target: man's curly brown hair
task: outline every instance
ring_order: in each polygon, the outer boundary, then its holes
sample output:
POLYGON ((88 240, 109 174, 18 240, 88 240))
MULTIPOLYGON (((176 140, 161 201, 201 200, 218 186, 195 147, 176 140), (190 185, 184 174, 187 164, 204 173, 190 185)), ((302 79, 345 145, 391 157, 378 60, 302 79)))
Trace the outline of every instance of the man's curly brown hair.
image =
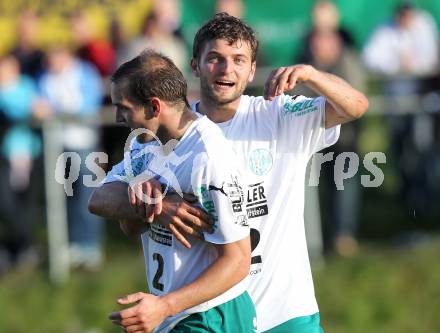
POLYGON ((224 39, 231 45, 238 41, 247 42, 251 49, 252 62, 256 60, 259 44, 258 40, 257 40, 255 31, 243 21, 224 12, 218 13, 210 20, 203 25, 198 31, 195 36, 193 46, 193 59, 198 60, 203 48, 207 42, 218 39, 224 39))

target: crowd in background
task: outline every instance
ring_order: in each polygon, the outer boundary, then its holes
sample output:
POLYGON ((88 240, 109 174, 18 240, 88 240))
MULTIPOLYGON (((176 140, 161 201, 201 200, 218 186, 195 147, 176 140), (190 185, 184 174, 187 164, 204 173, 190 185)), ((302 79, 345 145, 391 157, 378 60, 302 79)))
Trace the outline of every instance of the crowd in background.
MULTIPOLYGON (((108 102, 108 78, 117 66, 130 59, 147 47, 156 49, 169 56, 186 75, 190 77, 188 48, 182 37, 178 1, 156 1, 146 16, 138 35, 130 40, 124 39, 119 21, 113 21, 107 38, 96 37, 87 16, 82 10, 73 11, 68 18, 74 43, 55 43, 42 50, 37 43, 39 16, 31 11, 23 12, 17 23, 17 42, 15 47, 0 57, 0 208, 0 275, 15 266, 36 265, 42 253, 35 245, 34 226, 38 210, 39 180, 42 174, 41 158, 44 145, 39 124, 53 117, 73 117, 81 119, 98 117, 103 105, 108 102)), ((438 28, 430 14, 405 2, 398 6, 392 18, 376 28, 362 49, 356 48, 352 34, 340 25, 338 8, 331 1, 320 1, 313 7, 310 31, 303 37, 303 53, 291 63, 306 63, 344 78, 357 88, 368 93, 370 76, 375 73, 382 78, 380 89, 387 98, 384 105, 389 136, 389 153, 396 166, 400 191, 403 200, 418 211, 429 211, 432 199, 440 191, 434 180, 440 180, 440 163, 438 157, 438 114, 418 114, 416 109, 402 113, 398 99, 430 90, 424 78, 436 78, 439 72, 439 47, 438 28)), ((362 189, 357 175, 346 182, 344 191, 337 191, 334 185, 332 169, 324 167, 321 179, 324 190, 321 197, 328 249, 335 249, 340 255, 351 255, 357 252, 357 238, 362 200, 362 189)), ((71 266, 98 269, 103 260, 103 221, 87 212, 87 201, 92 189, 76 182, 73 197, 67 197, 71 266)), ((89 122, 64 123, 64 151, 78 151, 83 161, 89 152, 96 151, 111 138, 102 135, 102 128, 89 122)), ((361 121, 344 126, 340 140, 332 150, 336 153, 358 150, 361 121)), ((226 11, 233 15, 242 16, 246 9, 240 0, 218 0, 216 11, 226 11)), ((300 91, 307 95, 313 95, 313 91, 300 91)), ((86 174, 86 170, 81 169, 79 174, 86 174)))

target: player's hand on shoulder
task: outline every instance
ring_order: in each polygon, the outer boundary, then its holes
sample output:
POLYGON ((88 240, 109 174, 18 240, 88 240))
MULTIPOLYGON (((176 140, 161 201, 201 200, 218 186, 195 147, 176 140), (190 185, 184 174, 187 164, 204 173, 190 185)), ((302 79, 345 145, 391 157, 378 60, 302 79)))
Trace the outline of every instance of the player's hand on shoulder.
POLYGON ((203 239, 203 232, 211 232, 213 231, 211 218, 209 216, 203 209, 196 207, 197 199, 193 196, 185 194, 183 198, 176 194, 170 194, 163 199, 162 214, 155 216, 155 223, 158 223, 168 228, 180 243, 186 247, 191 248, 188 235, 196 238, 203 239))
POLYGON ((153 178, 146 181, 141 182, 137 183, 130 183, 128 187, 128 198, 131 206, 135 209, 141 219, 146 219, 148 223, 152 223, 154 219, 155 215, 159 215, 162 210, 162 190, 160 182, 153 178))
POLYGON ((264 98, 268 100, 273 100, 277 96, 281 95, 285 92, 291 90, 295 87, 297 83, 309 81, 312 77, 317 71, 312 65, 299 64, 286 67, 280 67, 272 71, 267 79, 265 83, 264 90, 264 98))
POLYGON ((211 220, 208 214, 202 209, 195 207, 198 199, 192 195, 184 194, 183 198, 177 194, 169 194, 163 197, 162 190, 160 182, 154 179, 150 179, 147 181, 130 184, 128 188, 128 196, 130 204, 136 211, 140 218, 150 223, 154 222, 168 228, 176 238, 180 242, 187 248, 191 248, 188 235, 196 238, 203 239, 203 232, 212 232, 211 220))

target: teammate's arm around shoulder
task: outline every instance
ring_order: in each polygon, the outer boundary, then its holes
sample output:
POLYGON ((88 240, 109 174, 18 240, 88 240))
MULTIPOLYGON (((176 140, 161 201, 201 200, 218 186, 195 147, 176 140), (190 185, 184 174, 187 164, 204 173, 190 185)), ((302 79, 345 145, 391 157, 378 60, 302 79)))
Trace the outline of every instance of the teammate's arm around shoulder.
POLYGON ((119 180, 114 182, 106 183, 95 189, 90 196, 88 204, 88 209, 90 213, 106 218, 118 220, 121 219, 134 219, 142 217, 132 208, 129 202, 127 192, 128 184, 119 180))
POLYGON ((126 234, 134 236, 143 232, 148 225, 147 221, 151 223, 153 219, 156 222, 168 228, 185 247, 190 248, 191 246, 187 238, 188 235, 200 238, 203 231, 209 232, 213 229, 210 224, 209 216, 202 210, 196 207, 191 206, 192 203, 174 194, 162 198, 161 187, 159 183, 153 179, 131 186, 125 182, 119 181, 111 182, 103 184, 94 190, 89 200, 88 208, 91 213, 107 218, 112 219, 119 220, 121 228, 126 234), (149 203, 142 200, 142 194, 156 199, 154 205, 150 205, 149 203), (154 191, 158 192, 153 195, 154 191))
POLYGON ((300 64, 287 67, 281 67, 271 72, 265 84, 264 95, 266 99, 272 100, 277 96, 282 94, 286 91, 292 90, 298 83, 303 83, 320 95, 324 96, 327 100, 326 107, 325 127, 330 128, 359 118, 367 111, 369 104, 368 100, 363 93, 357 90, 342 79, 332 74, 316 70, 313 66, 300 64))

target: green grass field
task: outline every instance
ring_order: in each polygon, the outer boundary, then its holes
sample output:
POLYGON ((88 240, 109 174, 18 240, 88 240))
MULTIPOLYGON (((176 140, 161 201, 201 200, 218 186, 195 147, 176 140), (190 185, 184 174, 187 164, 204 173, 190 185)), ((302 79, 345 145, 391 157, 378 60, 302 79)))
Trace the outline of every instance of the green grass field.
MULTIPOLYGON (((322 324, 326 332, 349 333, 410 333, 440 332, 440 267, 439 263, 440 238, 411 250, 402 250, 371 244, 362 244, 360 254, 351 260, 333 257, 327 258, 325 264, 313 271, 317 296, 321 311, 322 324)), ((145 288, 143 258, 139 251, 124 246, 119 250, 115 248, 108 254, 107 263, 99 273, 74 272, 69 282, 65 287, 57 288, 49 284, 46 272, 42 269, 35 272, 15 272, 0 278, 0 332, 73 333, 121 332, 107 320, 108 313, 120 308, 115 301, 118 296, 145 288)))

